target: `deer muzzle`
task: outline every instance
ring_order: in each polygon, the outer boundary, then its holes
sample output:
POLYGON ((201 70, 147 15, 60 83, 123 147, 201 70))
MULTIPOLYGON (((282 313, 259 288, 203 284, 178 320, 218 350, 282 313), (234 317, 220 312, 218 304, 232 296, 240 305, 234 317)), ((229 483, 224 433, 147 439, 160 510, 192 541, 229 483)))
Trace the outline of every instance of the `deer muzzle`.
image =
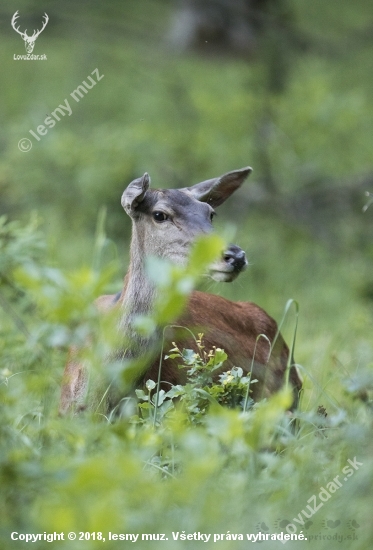
POLYGON ((239 247, 237 245, 231 244, 226 251, 222 254, 221 258, 212 264, 209 269, 209 274, 215 281, 222 282, 232 282, 240 273, 246 269, 248 263, 245 252, 239 247))

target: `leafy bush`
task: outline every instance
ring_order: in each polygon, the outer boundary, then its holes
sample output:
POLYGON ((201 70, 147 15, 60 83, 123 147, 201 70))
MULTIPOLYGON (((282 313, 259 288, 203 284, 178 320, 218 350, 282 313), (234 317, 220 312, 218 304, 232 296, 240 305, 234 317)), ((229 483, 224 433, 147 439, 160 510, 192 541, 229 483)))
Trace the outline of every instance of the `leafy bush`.
POLYGON ((231 371, 220 373, 218 383, 214 383, 213 378, 214 372, 222 368, 227 358, 226 352, 219 348, 215 348, 207 353, 204 349, 201 333, 196 340, 198 352, 188 349, 180 350, 176 345, 165 358, 179 358, 181 362, 179 368, 188 369, 189 384, 172 386, 169 391, 160 389, 160 385, 152 380, 146 382, 147 393, 141 389, 136 390, 136 396, 140 402, 138 406, 142 417, 137 416, 134 420, 144 423, 144 419, 152 421, 155 427, 168 413, 174 409, 174 401, 180 401, 181 407, 189 423, 198 424, 204 420, 210 404, 218 405, 223 404, 231 408, 240 408, 245 411, 254 402, 249 398, 250 384, 257 382, 249 376, 244 376, 241 368, 233 367, 231 371))

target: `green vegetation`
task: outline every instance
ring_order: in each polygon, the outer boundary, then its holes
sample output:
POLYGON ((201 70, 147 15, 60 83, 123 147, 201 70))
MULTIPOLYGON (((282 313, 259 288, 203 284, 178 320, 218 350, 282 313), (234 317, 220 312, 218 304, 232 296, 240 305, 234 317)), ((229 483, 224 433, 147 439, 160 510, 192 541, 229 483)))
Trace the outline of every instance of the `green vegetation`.
MULTIPOLYGON (((326 536, 306 542, 288 542, 295 547, 370 549, 373 540, 371 523, 373 344, 372 337, 373 277, 373 207, 361 212, 372 190, 373 100, 370 90, 373 53, 369 31, 370 3, 366 0, 352 2, 289 1, 297 30, 307 46, 289 53, 290 64, 282 93, 270 91, 265 55, 254 59, 205 58, 196 54, 173 55, 166 40, 174 3, 148 0, 104 3, 49 2, 47 7, 36 1, 19 0, 17 6, 1 6, 3 46, 1 50, 0 227, 0 535, 1 548, 23 548, 23 543, 9 540, 10 532, 30 533, 59 532, 167 533, 169 548, 201 543, 172 539, 172 532, 248 533, 285 531, 286 519, 310 537, 326 536), (214 386, 197 379, 157 399, 147 393, 157 381, 148 382, 136 405, 133 398, 126 400, 118 420, 94 410, 73 419, 57 417, 60 384, 68 347, 95 334, 88 360, 98 378, 114 338, 91 304, 98 295, 119 290, 127 264, 130 224, 120 205, 121 192, 130 181, 148 170, 156 187, 181 187, 250 164, 255 169, 251 180, 218 211, 217 230, 245 249, 251 266, 232 286, 203 282, 204 288, 232 299, 255 301, 279 321, 288 299, 296 299, 300 309, 295 355, 306 383, 297 420, 299 432, 289 429, 288 390, 254 407, 247 398, 247 377, 232 371, 214 386), (13 53, 24 54, 24 44, 8 23, 17 8, 26 19, 47 12, 51 20, 36 43, 35 53, 47 53, 48 62, 13 61, 13 53), (66 99, 70 100, 71 116, 66 115, 38 141, 29 135, 66 99), (317 512, 306 520, 307 501, 338 476, 341 484, 317 512), (78 103, 69 96, 97 67, 103 77, 78 103), (32 140, 32 151, 22 154, 16 144, 25 136, 32 140), (342 471, 355 456, 360 465, 347 477, 342 471), (338 542, 334 535, 352 538, 338 542)), ((193 271, 186 274, 169 268, 166 278, 158 277, 165 296, 144 330, 160 318, 174 320, 207 249, 196 255, 193 271)), ((66 541, 59 548, 119 548, 125 541, 66 541)), ((290 345, 294 333, 295 317, 290 308, 282 332, 290 345)), ((118 384, 127 383, 131 365, 112 364, 118 384)), ((247 548, 249 541, 225 540, 215 543, 223 548, 247 548)), ((280 542, 261 542, 263 548, 283 548, 280 542)), ((188 352, 164 350, 192 362, 188 352)), ((202 379, 198 361, 188 366, 202 379)), ((137 547, 152 547, 154 543, 137 541, 137 547)), ((220 363, 224 352, 210 355, 220 363)), ((43 549, 50 543, 41 541, 35 547, 43 549)))

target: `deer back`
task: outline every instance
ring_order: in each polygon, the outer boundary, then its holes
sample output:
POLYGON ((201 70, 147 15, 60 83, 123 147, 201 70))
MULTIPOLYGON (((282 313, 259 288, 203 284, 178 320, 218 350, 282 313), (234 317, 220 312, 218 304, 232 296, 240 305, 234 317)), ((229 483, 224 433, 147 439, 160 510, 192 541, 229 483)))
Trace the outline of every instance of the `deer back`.
MULTIPOLYGON (((279 333, 272 350, 270 343, 274 342, 278 329, 276 321, 256 304, 249 302, 234 302, 219 296, 197 291, 193 291, 191 295, 185 312, 178 321, 178 325, 190 328, 194 334, 203 333, 203 344, 206 350, 212 350, 214 346, 223 349, 229 357, 220 370, 216 372, 215 378, 223 371, 231 370, 232 367, 241 367, 245 374, 251 372, 252 380, 257 379, 256 383, 251 386, 252 392, 251 396, 255 401, 271 395, 277 391, 283 386, 289 358, 289 349, 279 333), (259 335, 265 335, 268 339, 263 338, 257 339, 259 335)), ((161 380, 165 382, 165 390, 170 384, 186 384, 186 369, 179 369, 180 361, 170 359, 162 360, 161 380)), ((177 330, 177 343, 179 348, 192 349, 197 352, 196 342, 187 331, 177 330)), ((294 390, 293 409, 298 404, 298 394, 303 384, 294 365, 290 370, 289 380, 294 390)), ((159 365, 159 355, 143 378, 157 380, 159 365)), ((165 349, 175 339, 175 335, 171 334, 166 338, 165 349)))

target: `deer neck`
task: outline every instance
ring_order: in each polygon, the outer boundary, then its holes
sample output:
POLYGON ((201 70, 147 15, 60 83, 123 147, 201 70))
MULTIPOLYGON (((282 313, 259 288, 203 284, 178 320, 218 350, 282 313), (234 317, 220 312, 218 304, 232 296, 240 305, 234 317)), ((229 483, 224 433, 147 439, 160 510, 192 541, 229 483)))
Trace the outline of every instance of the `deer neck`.
POLYGON ((130 265, 124 281, 124 293, 122 302, 124 310, 124 315, 122 319, 121 325, 129 328, 136 316, 149 314, 152 309, 156 293, 156 289, 154 284, 149 278, 145 269, 145 252, 142 244, 144 240, 138 229, 134 226, 133 230, 130 251, 130 265))

